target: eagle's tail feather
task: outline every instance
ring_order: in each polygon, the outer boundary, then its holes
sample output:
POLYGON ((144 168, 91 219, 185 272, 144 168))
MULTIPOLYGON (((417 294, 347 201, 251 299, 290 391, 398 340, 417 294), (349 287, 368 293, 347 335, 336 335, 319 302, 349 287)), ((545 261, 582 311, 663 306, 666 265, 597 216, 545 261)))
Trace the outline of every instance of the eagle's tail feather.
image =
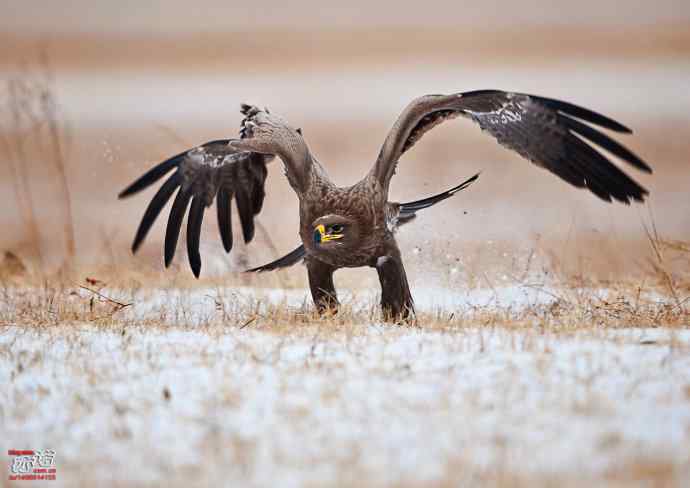
POLYGON ((450 197, 469 186, 479 178, 479 172, 467 180, 448 190, 439 194, 426 198, 412 202, 404 203, 400 204, 400 210, 399 219, 404 220, 412 218, 417 211, 434 205, 450 197))
POLYGON ((265 272, 292 266, 302 260, 306 254, 305 247, 301 245, 286 255, 270 263, 254 268, 248 270, 245 272, 265 272))

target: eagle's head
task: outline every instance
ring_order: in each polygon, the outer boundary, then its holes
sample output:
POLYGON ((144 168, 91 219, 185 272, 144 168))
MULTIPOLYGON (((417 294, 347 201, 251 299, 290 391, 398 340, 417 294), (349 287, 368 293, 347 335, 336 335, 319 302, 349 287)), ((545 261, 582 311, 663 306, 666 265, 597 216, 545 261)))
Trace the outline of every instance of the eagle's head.
POLYGON ((359 232, 357 222, 353 219, 343 216, 335 214, 330 214, 321 217, 315 220, 312 225, 313 231, 313 242, 315 246, 324 249, 340 249, 345 250, 350 246, 358 242, 359 232))

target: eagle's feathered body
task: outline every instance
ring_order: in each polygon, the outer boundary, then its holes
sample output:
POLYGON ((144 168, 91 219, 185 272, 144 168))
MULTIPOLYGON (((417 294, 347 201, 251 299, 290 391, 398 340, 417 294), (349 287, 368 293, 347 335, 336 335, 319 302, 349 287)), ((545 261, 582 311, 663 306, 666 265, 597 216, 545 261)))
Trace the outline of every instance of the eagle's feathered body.
POLYGON ((334 267, 349 267, 372 266, 384 250, 386 243, 392 237, 387 225, 385 196, 371 178, 367 178, 349 187, 339 187, 323 182, 309 188, 300 198, 300 236, 309 254, 334 267), (337 215, 358 222, 358 229, 366 230, 355 236, 359 245, 355 248, 336 247, 327 249, 315 242, 312 237, 314 232, 313 223, 321 217, 326 217, 330 215, 337 215))
POLYGON ((414 100, 399 116, 386 138, 372 170, 359 182, 349 187, 336 187, 309 150, 299 129, 294 129, 282 118, 254 106, 244 105, 239 139, 216 140, 179 154, 153 168, 120 194, 122 198, 140 191, 175 169, 153 198, 144 214, 132 247, 136 251, 164 206, 177 190, 169 216, 165 240, 165 265, 169 265, 173 258, 183 219, 189 207, 186 236, 189 262, 195 275, 200 274, 199 238, 204 211, 216 200, 220 235, 227 252, 232 248, 231 200, 235 199, 245 243, 254 237, 254 218, 261 210, 265 194, 266 166, 276 155, 284 162, 287 179, 299 198, 301 245, 286 256, 250 271, 266 271, 292 265, 302 260, 306 263, 313 298, 320 310, 338 305, 332 275, 337 268, 369 266, 377 269, 382 287, 381 304, 386 318, 406 318, 414 308, 401 256, 394 237, 396 229, 414 218, 417 211, 443 201, 477 180, 477 175, 450 190, 428 198, 403 204, 388 201, 389 184, 401 156, 434 127, 447 120, 462 116, 472 120, 501 144, 577 187, 585 187, 603 200, 620 202, 643 201, 648 192, 595 149, 594 144, 643 171, 651 172, 650 167, 628 149, 593 127, 597 126, 621 133, 631 133, 629 129, 608 117, 569 103, 537 96, 491 90, 482 90, 450 95, 428 95, 414 100))

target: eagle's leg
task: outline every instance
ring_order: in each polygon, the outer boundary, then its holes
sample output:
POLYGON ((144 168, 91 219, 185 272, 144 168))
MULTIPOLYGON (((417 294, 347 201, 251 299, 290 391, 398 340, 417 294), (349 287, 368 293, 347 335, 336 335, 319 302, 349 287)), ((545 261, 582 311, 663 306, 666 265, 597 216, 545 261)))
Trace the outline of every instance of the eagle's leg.
POLYGON ((381 304, 383 317, 385 321, 397 322, 409 319, 414 313, 414 303, 410 291, 405 271, 400 254, 396 246, 387 254, 378 258, 376 262, 376 268, 378 273, 381 286, 381 304))
POLYGON ((305 259, 308 272, 309 283, 313 300, 320 314, 331 313, 337 312, 339 304, 333 281, 333 275, 335 268, 327 264, 312 257, 305 259))

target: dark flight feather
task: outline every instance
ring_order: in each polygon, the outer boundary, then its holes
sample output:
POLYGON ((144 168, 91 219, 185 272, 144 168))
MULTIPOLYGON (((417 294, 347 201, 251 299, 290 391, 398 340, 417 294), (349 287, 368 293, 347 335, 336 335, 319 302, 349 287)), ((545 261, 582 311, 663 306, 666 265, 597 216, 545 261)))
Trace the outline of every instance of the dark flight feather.
POLYGON ((201 228, 205 206, 201 197, 196 196, 192 201, 187 224, 187 246, 189 263, 196 278, 199 277, 201 269, 201 259, 199 249, 201 228))
POLYGON ((131 248, 133 253, 136 253, 140 245, 145 238, 154 222, 167 202, 168 202, 175 190, 179 186, 181 178, 178 173, 174 173, 160 188, 149 204, 142 219, 131 248))
POLYGON ((632 130, 620 123, 606 116, 591 110, 571 103, 549 98, 532 95, 527 95, 532 99, 539 102, 552 109, 588 122, 617 132, 631 134, 632 130))
POLYGON ((458 192, 466 188, 479 178, 479 174, 475 174, 474 176, 454 187, 446 191, 436 195, 423 199, 411 202, 400 204, 400 212, 399 217, 403 218, 416 213, 416 211, 430 207, 452 196, 458 192))
POLYGON ((247 270, 246 272, 259 272, 257 273, 265 272, 292 266, 304 259, 306 252, 304 245, 301 245, 286 255, 276 260, 264 265, 247 270))
POLYGON ((253 215, 259 214, 262 209, 266 193, 265 190, 265 182, 268 172, 266 165, 263 161, 263 157, 257 154, 253 154, 252 160, 248 166, 251 176, 251 189, 252 211, 253 215))
POLYGON ((224 188, 221 188, 218 193, 216 200, 217 208, 217 213, 219 229, 223 246, 226 252, 230 252, 232 248, 233 244, 231 212, 231 197, 224 188))
POLYGON ((597 186, 602 194, 594 192, 603 199, 609 201, 611 197, 625 204, 629 204, 631 200, 642 202, 648 192, 592 147, 574 136, 567 141, 568 160, 572 161, 584 179, 587 187, 592 191, 597 186))
POLYGON ((641 170, 648 173, 652 173, 652 169, 643 161, 639 157, 616 141, 605 134, 596 130, 589 126, 569 117, 563 116, 560 120, 571 129, 571 131, 611 153, 641 170))
POLYGON ((255 228, 253 218, 253 211, 252 202, 245 188, 241 187, 237 187, 235 194, 235 199, 242 229, 245 243, 250 243, 254 236, 255 228))
POLYGON ((180 189, 177 194, 172 206, 169 216, 166 230, 164 247, 165 267, 169 267, 174 257, 182 222, 192 195, 188 190, 180 189))
POLYGON ((155 166, 121 192, 119 193, 118 198, 122 199, 132 195, 146 188, 157 181, 174 168, 177 167, 180 162, 186 154, 186 152, 177 155, 155 166))
MULTIPOLYGON (((132 195, 146 188, 157 181, 169 171, 183 163, 189 153, 189 149, 172 157, 155 166, 139 178, 119 194, 118 198, 122 199, 132 195)), ((209 148, 227 147, 228 139, 222 139, 208 142, 198 147, 209 148)))

